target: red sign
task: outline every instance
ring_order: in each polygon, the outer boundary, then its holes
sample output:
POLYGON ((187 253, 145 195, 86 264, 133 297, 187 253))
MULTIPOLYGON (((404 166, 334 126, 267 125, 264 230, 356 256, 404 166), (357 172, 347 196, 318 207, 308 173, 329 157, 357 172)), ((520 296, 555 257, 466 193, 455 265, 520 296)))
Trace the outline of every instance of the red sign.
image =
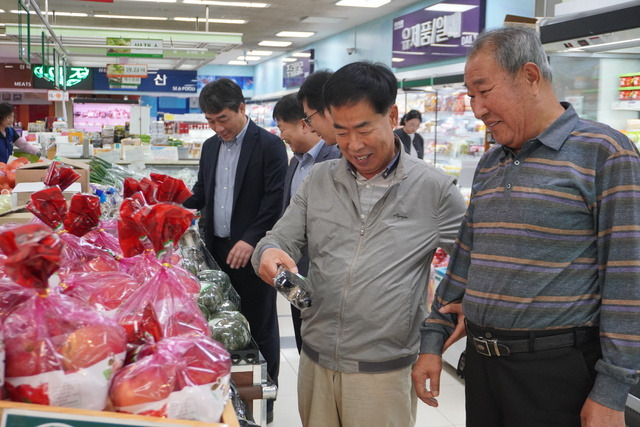
POLYGON ((0 63, 0 88, 32 88, 32 70, 22 63, 17 63, 13 64, 9 63, 0 63))

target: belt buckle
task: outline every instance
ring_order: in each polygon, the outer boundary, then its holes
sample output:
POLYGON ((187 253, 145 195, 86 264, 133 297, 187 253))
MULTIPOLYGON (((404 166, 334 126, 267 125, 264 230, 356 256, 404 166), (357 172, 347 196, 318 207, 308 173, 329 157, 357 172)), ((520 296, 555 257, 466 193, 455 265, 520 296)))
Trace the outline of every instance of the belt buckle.
POLYGON ((508 356, 510 352, 507 346, 499 344, 497 340, 493 339, 487 339, 480 337, 473 337, 474 346, 476 351, 480 354, 487 357, 496 356, 508 356))

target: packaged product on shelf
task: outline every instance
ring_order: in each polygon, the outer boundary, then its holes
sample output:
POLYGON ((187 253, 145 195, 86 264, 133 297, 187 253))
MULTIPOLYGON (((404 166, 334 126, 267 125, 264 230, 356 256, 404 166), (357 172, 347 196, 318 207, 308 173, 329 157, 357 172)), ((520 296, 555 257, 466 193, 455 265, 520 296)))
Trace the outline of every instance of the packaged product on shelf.
POLYGON ((64 282, 60 284, 63 293, 69 296, 83 301, 98 311, 103 313, 111 318, 115 317, 118 308, 140 287, 140 283, 128 274, 120 271, 110 271, 108 272, 78 272, 67 275, 64 282))
POLYGON ((221 343, 230 351, 234 351, 246 349, 251 342, 251 335, 249 325, 247 320, 240 312, 234 311, 219 311, 208 322, 211 332, 211 337, 215 340, 221 343))
POLYGON ((120 412, 218 423, 228 398, 231 366, 231 360, 229 354, 220 344, 205 336, 194 337, 166 338, 138 353, 138 360, 126 366, 117 373, 110 390, 110 397, 116 409, 120 412))
POLYGON ((57 292, 49 292, 48 279, 58 268, 63 247, 62 241, 44 225, 28 224, 5 231, 0 234, 0 248, 7 257, 4 263, 4 272, 24 288, 28 297, 12 309, 5 319, 2 327, 6 348, 6 385, 10 398, 17 401, 86 409, 103 410, 107 403, 107 394, 113 375, 122 364, 125 352, 125 332, 119 325, 84 304, 57 292))

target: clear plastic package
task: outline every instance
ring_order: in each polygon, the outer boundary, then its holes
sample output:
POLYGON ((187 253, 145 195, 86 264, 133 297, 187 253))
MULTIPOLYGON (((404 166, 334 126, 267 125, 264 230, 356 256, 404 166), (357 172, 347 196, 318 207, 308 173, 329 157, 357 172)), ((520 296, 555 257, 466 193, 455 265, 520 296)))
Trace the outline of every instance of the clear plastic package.
POLYGON ((292 272, 284 266, 280 266, 274 279, 274 286, 278 292, 282 294, 292 305, 299 309, 307 308, 311 306, 313 297, 310 282, 304 277, 292 272))

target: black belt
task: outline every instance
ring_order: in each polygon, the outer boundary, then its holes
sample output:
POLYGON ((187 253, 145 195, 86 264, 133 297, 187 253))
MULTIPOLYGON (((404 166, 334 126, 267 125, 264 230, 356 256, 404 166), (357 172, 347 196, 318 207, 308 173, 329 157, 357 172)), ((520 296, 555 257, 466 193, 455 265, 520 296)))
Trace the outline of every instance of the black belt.
POLYGON ((529 338, 521 339, 514 339, 499 337, 500 332, 494 329, 484 328, 467 322, 467 334, 476 351, 480 354, 486 356, 507 356, 512 353, 516 353, 531 352, 566 347, 578 346, 582 344, 596 340, 599 335, 599 327, 565 329, 556 332, 552 331, 544 331, 522 332, 523 335, 529 334, 529 338), (535 336, 542 333, 546 336, 535 336))

